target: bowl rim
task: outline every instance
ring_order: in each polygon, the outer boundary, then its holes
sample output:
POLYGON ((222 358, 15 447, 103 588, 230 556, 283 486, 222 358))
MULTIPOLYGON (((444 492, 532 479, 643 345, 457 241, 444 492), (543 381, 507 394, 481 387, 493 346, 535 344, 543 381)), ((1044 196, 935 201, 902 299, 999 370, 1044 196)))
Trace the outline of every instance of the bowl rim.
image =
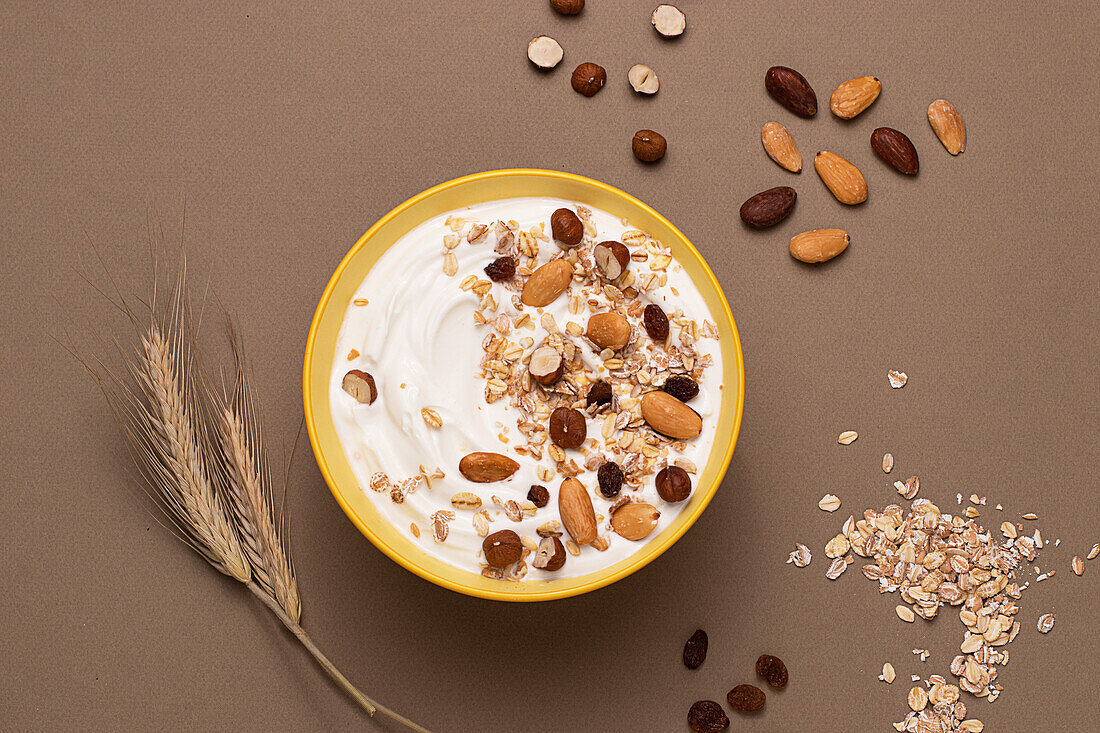
POLYGON ((614 186, 582 175, 548 169, 526 168, 507 168, 473 173, 443 182, 409 198, 386 213, 361 236, 343 257, 325 287, 316 306, 307 337, 303 363, 302 388, 305 424, 316 463, 333 497, 349 519, 372 544, 389 558, 416 575, 439 586, 470 596, 492 600, 523 602, 545 601, 577 596, 607 586, 640 570, 665 552, 691 528, 712 500, 728 470, 739 434, 744 410, 745 392, 744 360, 741 342, 733 314, 722 288, 706 260, 690 240, 670 221, 646 203, 614 186), (722 456, 720 474, 689 513, 679 519, 679 527, 648 552, 638 554, 638 561, 582 584, 560 589, 551 588, 518 594, 504 589, 500 591, 463 584, 436 574, 399 552, 369 526, 344 497, 333 476, 319 441, 311 384, 313 360, 318 330, 338 282, 352 260, 387 223, 410 208, 443 191, 480 180, 518 176, 531 176, 566 181, 596 188, 646 212, 671 230, 697 262, 722 306, 719 316, 725 319, 732 335, 737 368, 735 414, 727 445, 722 456))

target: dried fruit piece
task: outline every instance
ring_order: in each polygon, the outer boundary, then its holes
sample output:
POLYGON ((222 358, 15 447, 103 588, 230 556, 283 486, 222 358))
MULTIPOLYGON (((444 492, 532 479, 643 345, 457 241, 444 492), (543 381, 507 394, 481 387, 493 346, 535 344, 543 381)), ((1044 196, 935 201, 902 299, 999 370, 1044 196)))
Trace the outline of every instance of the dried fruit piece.
POLYGON ((577 545, 589 545, 597 537, 597 528, 595 514, 591 499, 581 483, 576 479, 571 477, 564 480, 559 488, 558 505, 561 522, 577 545))
POLYGON ((521 295, 521 300, 523 304, 535 307, 545 307, 551 303, 567 290, 572 279, 573 269, 569 262, 564 259, 556 259, 546 263, 535 270, 530 276, 524 285, 521 295))
POLYGON ((697 396, 699 391, 699 386, 697 382, 689 376, 681 374, 677 374, 669 377, 662 387, 663 390, 683 402, 687 402, 697 396))
POLYGON ((669 38, 681 35, 686 28, 686 15, 676 6, 669 4, 661 4, 656 7, 651 16, 651 21, 654 28, 662 37, 669 38))
POLYGON ((832 494, 825 494, 819 501, 819 508, 828 512, 835 512, 841 505, 841 500, 836 496, 832 494))
POLYGON ((658 494, 664 501, 675 503, 687 499, 691 492, 691 480, 688 472, 679 466, 669 465, 659 471, 655 479, 655 483, 658 494))
POLYGON ((844 82, 835 89, 830 98, 830 108, 833 114, 842 119, 851 119, 858 115, 870 106, 880 94, 882 85, 879 79, 873 76, 862 76, 844 82))
POLYGON ((965 150, 966 142, 966 129, 962 118, 956 107, 946 100, 940 99, 933 102, 928 109, 928 117, 930 124, 938 138, 950 154, 956 155, 965 150))
POLYGON ((621 491, 624 477, 623 472, 619 465, 610 461, 606 461, 600 466, 597 472, 597 478, 601 494, 606 498, 611 499, 618 495, 621 491))
POLYGON ((558 12, 565 15, 571 15, 580 13, 584 8, 585 4, 585 0, 550 0, 550 5, 558 12))
POLYGON ((785 219, 793 210, 797 196, 794 189, 786 186, 779 186, 764 191, 754 195, 744 202, 740 209, 740 217, 747 225, 757 228, 764 228, 776 225, 785 219))
POLYGON ((553 238, 566 247, 576 246, 582 240, 584 232, 584 226, 577 214, 572 210, 565 208, 559 208, 552 213, 550 221, 553 238))
POLYGON ((647 424, 655 431, 671 438, 679 440, 689 440, 699 435, 702 430, 702 419, 694 410, 673 396, 663 391, 651 391, 642 396, 641 403, 641 414, 647 424))
POLYGON ((527 55, 531 63, 541 70, 550 70, 560 63, 564 56, 564 50, 556 40, 548 36, 541 35, 532 39, 528 45, 527 55))
POLYGON ((611 517, 611 524, 614 531, 626 539, 633 541, 639 541, 650 535, 656 527, 660 514, 652 505, 640 502, 626 504, 620 507, 611 517))
POLYGON ((532 353, 528 366, 528 370, 534 380, 540 384, 546 386, 556 383, 564 373, 564 362, 557 350, 550 346, 541 346, 532 353))
POLYGON ((819 176, 836 199, 845 205, 856 205, 866 201, 868 193, 866 180, 857 167, 842 157, 830 151, 820 151, 815 158, 814 165, 819 176))
POLYGON ((787 67, 779 66, 773 66, 766 72, 765 85, 767 92, 779 103, 794 114, 804 118, 813 117, 817 111, 817 98, 815 92, 803 75, 796 71, 787 67))
POLYGON ((571 77, 571 84, 573 89, 584 96, 591 97, 600 91, 606 82, 606 72, 604 68, 594 63, 586 62, 577 66, 571 77))
POLYGON ((509 477, 519 469, 519 464, 506 456, 497 453, 487 452, 474 452, 463 457, 459 464, 459 471, 468 480, 479 483, 486 483, 500 481, 509 477))
POLYGON ((558 407, 550 415, 548 428, 550 437, 556 445, 566 449, 576 449, 582 445, 587 436, 587 426, 584 414, 578 410, 565 407, 558 407))
POLYGON ((667 150, 667 142, 664 136, 654 130, 646 129, 639 129, 632 138, 632 151, 636 158, 644 162, 654 162, 663 158, 667 150))
POLYGON ((651 303, 644 308, 643 315, 643 324, 646 331, 650 338, 656 342, 663 343, 667 340, 669 333, 669 322, 667 316, 661 306, 651 303))
POLYGON ((613 389, 609 383, 603 381, 599 381, 592 384, 589 388, 586 397, 586 405, 588 406, 608 404, 612 401, 613 389))
POLYGON ((527 499, 533 503, 538 508, 545 507, 549 502, 550 497, 549 492, 544 486, 538 485, 532 485, 527 495, 527 499))
POLYGON ((841 433, 838 437, 838 443, 842 445, 849 445, 858 439, 858 432, 849 430, 841 433))
POLYGON ((515 274, 516 270, 515 261, 511 256, 503 256, 496 259, 484 268, 487 275, 492 281, 502 281, 511 279, 515 274))
POLYGON ((786 170, 796 173, 802 172, 802 157, 790 132, 782 124, 775 122, 768 122, 763 126, 761 136, 764 148, 771 159, 786 170))
POLYGON ((361 404, 372 404, 378 396, 374 378, 369 373, 359 370, 350 370, 344 377, 342 381, 342 389, 354 398, 361 404))
POLYGON ((523 551, 522 543, 518 534, 512 530, 506 529, 491 534, 484 539, 482 547, 486 562, 492 567, 500 569, 505 568, 520 559, 523 551))
POLYGON ((556 571, 563 567, 567 557, 565 548, 559 537, 551 536, 541 539, 532 562, 533 567, 549 571, 556 571))
POLYGON ((636 64, 628 70, 628 80, 634 91, 643 94, 651 95, 656 93, 659 88, 659 81, 655 72, 649 67, 643 64, 636 64))
POLYGON ((731 689, 727 695, 727 701, 730 707, 737 712, 746 713, 758 712, 765 706, 766 696, 763 690, 751 684, 740 684, 731 689))
POLYGON ((870 139, 871 147, 878 157, 899 172, 908 175, 914 175, 918 173, 919 167, 919 160, 915 146, 908 137, 896 129, 881 126, 873 131, 870 139))
POLYGON ((627 318, 618 313, 609 311, 594 314, 589 318, 586 329, 586 336, 594 343, 602 349, 618 350, 629 342, 631 334, 631 327, 627 318))
POLYGON ((918 712, 924 710, 928 703, 928 696, 923 687, 917 686, 913 686, 908 695, 908 702, 909 706, 913 711, 918 712))
POLYGON ((618 279, 627 268, 630 261, 630 253, 628 249, 623 243, 616 241, 602 241, 593 248, 593 257, 600 272, 606 280, 613 281, 618 279))
POLYGON ((782 660, 777 657, 772 655, 764 654, 759 657, 755 665, 755 671, 758 676, 762 678, 772 687, 776 689, 783 689, 788 683, 788 671, 782 660))
POLYGON ((848 247, 850 240, 848 233, 841 229, 816 229, 798 234, 790 240, 789 249, 791 256, 798 260, 808 263, 818 263, 828 261, 842 253, 848 247))
POLYGON ((709 641, 707 633, 701 629, 697 629, 687 641, 685 644, 683 652, 683 661, 685 666, 689 669, 697 669, 705 660, 707 653, 709 641))

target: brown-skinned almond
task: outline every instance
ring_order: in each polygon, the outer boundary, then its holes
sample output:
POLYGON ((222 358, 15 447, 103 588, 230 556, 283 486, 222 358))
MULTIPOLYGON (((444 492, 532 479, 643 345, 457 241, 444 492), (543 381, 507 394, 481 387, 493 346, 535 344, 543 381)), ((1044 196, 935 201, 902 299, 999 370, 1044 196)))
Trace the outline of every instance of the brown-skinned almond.
POLYGON ((637 541, 644 539, 656 528, 660 513, 654 506, 646 503, 628 503, 619 508, 612 516, 610 522, 613 530, 618 534, 628 540, 637 541))
POLYGON ((862 76, 847 81, 839 85, 832 94, 830 100, 830 109, 834 115, 842 119, 852 119, 868 108, 879 96, 882 86, 880 80, 873 76, 862 76))
POLYGON ((785 169, 794 173, 800 173, 802 169, 802 158, 793 137, 786 127, 777 122, 768 122, 763 126, 761 135, 763 146, 771 159, 785 169))
POLYGON ((850 240, 849 234, 840 228, 812 230, 798 234, 790 240, 789 249, 790 253, 794 258, 807 263, 819 263, 832 259, 841 253, 848 247, 850 240))
POLYGON ((676 440, 689 440, 699 435, 702 429, 702 419, 694 410, 675 397, 663 391, 651 391, 642 396, 641 409, 642 416, 648 425, 657 432, 676 440))
POLYGON ((558 493, 558 505, 560 518, 563 526, 575 542, 579 545, 587 545, 594 541, 597 535, 597 527, 595 513, 590 496, 579 480, 571 477, 563 480, 558 493))
POLYGON ((814 161, 815 169, 823 182, 829 189, 837 200, 846 205, 856 205, 866 201, 868 192, 866 180, 857 167, 842 157, 829 151, 822 151, 817 154, 814 161))
POLYGON ((786 186, 772 188, 754 195, 744 202, 740 209, 740 217, 747 224, 756 228, 764 228, 773 226, 784 220, 793 210, 796 199, 796 193, 794 189, 786 186))
POLYGON ((613 312, 596 313, 590 317, 587 325, 586 336, 594 343, 602 349, 607 348, 614 350, 620 349, 630 341, 631 327, 628 320, 620 314, 613 312))
POLYGON ((817 113, 817 95, 803 75, 791 68, 780 66, 770 67, 766 73, 765 86, 768 93, 779 103, 794 114, 804 118, 811 118, 817 113))
POLYGON ((908 137, 896 129, 885 127, 881 127, 874 130, 870 139, 871 147, 878 157, 900 173, 907 175, 914 175, 918 173, 919 167, 919 161, 916 148, 908 137))
POLYGON ((474 452, 463 457, 459 464, 459 470, 462 475, 469 480, 478 483, 489 483, 503 480, 509 477, 519 469, 519 463, 501 454, 489 452, 474 452))
POLYGON ((964 122, 956 107, 946 100, 940 99, 933 102, 928 109, 928 117, 930 124, 938 138, 950 154, 956 155, 965 150, 966 142, 966 131, 964 122))
POLYGON ((541 266, 532 273, 524 285, 521 296, 521 300, 524 304, 535 307, 543 307, 549 305, 568 289, 573 275, 573 269, 569 262, 563 259, 555 259, 541 266))

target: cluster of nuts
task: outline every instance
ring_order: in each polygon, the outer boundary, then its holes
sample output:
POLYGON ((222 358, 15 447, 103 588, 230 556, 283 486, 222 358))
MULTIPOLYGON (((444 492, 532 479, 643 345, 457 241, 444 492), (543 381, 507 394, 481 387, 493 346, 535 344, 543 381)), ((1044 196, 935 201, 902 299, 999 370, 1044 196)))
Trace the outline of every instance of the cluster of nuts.
MULTIPOLYGON (((858 205, 867 200, 867 183, 861 171, 851 162, 831 151, 819 151, 815 157, 814 166, 823 183, 841 204, 858 205)), ((770 96, 789 111, 802 118, 813 118, 818 110, 816 93, 802 74, 788 67, 774 66, 765 75, 765 87, 770 96)), ((771 227, 784 220, 794 208, 796 193, 793 188, 781 186, 758 193, 745 201, 740 210, 740 216, 747 225, 756 228, 771 227)), ((824 262, 837 256, 849 246, 850 238, 845 230, 833 228, 803 232, 790 239, 789 252, 796 259, 809 263, 824 262)), ((870 144, 875 154, 896 171, 905 175, 915 175, 919 168, 917 152, 911 140, 902 131, 881 126, 871 133, 870 144)), ((862 76, 845 81, 836 88, 830 98, 830 109, 837 118, 849 120, 862 113, 878 98, 882 87, 881 81, 875 76, 862 76)), ((966 136, 964 123, 956 108, 941 98, 928 107, 928 119, 937 136, 950 154, 956 155, 965 149, 966 136)), ((779 122, 769 122, 763 126, 761 137, 766 152, 780 167, 797 174, 802 172, 802 158, 790 132, 779 122)))
MULTIPOLYGON (((531 40, 528 45, 528 58, 539 70, 548 71, 556 67, 564 57, 564 51, 560 43, 550 36, 540 35, 531 40)), ((604 87, 607 79, 606 70, 598 64, 591 62, 583 62, 576 67, 571 76, 571 86, 578 93, 586 97, 592 97, 604 87)), ((651 22, 656 32, 664 38, 673 38, 680 36, 686 28, 686 15, 674 5, 660 4, 651 13, 651 22)), ((632 150, 636 158, 644 162, 654 162, 663 158, 667 149, 667 142, 661 134, 649 129, 642 129, 637 132, 632 140, 632 150)), ((627 79, 633 89, 639 94, 650 95, 657 93, 659 86, 658 76, 648 65, 636 64, 628 70, 627 79)), ((585 5, 585 0, 550 0, 550 4, 559 14, 574 15, 581 13, 585 5)))

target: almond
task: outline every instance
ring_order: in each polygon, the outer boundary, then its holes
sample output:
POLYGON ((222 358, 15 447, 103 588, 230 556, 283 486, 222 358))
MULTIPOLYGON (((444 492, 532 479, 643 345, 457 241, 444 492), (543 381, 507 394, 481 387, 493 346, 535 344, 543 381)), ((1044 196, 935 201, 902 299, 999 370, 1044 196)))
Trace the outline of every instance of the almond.
POLYGON ((370 374, 360 370, 352 370, 344 375, 342 382, 342 389, 354 398, 361 404, 372 404, 378 395, 374 378, 370 374))
POLYGON ((899 172, 908 175, 915 175, 919 169, 919 161, 915 147, 909 138, 898 130, 886 127, 881 127, 874 130, 870 139, 871 147, 878 157, 899 172))
POLYGON ((815 168, 821 179, 833 194, 836 199, 845 205, 854 205, 862 203, 867 200, 867 186, 865 178, 856 166, 840 156, 829 151, 822 151, 817 154, 814 162, 815 168))
POLYGON ((956 107, 946 100, 940 99, 933 102, 928 109, 929 122, 938 138, 950 154, 956 155, 965 150, 966 142, 966 131, 964 122, 956 107))
POLYGON ((561 484, 558 497, 558 505, 561 522, 574 541, 579 545, 588 545, 597 537, 597 528, 595 514, 591 499, 582 484, 576 478, 567 478, 561 484))
POLYGON ((555 259, 541 266, 534 271, 524 285, 521 296, 521 300, 524 304, 536 307, 543 307, 551 303, 567 290, 572 279, 573 269, 569 262, 563 259, 555 259))
POLYGON ((474 452, 463 457, 459 464, 459 471, 468 480, 479 483, 486 483, 500 481, 509 477, 519 469, 519 464, 513 460, 501 454, 489 452, 474 452))
POLYGON ((646 503, 630 503, 619 508, 612 516, 610 521, 613 529, 616 533, 628 540, 637 541, 644 539, 656 528, 660 513, 654 506, 646 503))
POLYGON ((805 232, 797 235, 790 240, 789 251, 794 258, 806 263, 817 263, 829 260, 837 256, 847 248, 850 242, 848 233, 840 229, 819 229, 805 232))
POLYGON ((740 217, 747 224, 756 228, 763 228, 772 226, 784 220, 792 211, 796 200, 796 193, 794 189, 786 186, 781 186, 766 190, 751 197, 743 203, 740 209, 740 217))
POLYGON ((791 112, 803 118, 813 117, 817 111, 817 96, 805 77, 798 72, 787 67, 776 66, 771 68, 766 72, 765 83, 766 90, 774 99, 791 112))
POLYGON ((702 429, 702 418, 692 409, 675 397, 663 391, 650 391, 643 396, 641 402, 641 414, 648 425, 660 434, 679 440, 687 440, 698 436, 702 429))
POLYGON ((621 348, 629 342, 631 333, 631 328, 628 320, 620 314, 613 312, 605 312, 592 315, 587 324, 586 335, 590 340, 602 349, 606 348, 616 350, 621 348))
POLYGON ((767 122, 762 129, 761 137, 764 148, 771 159, 786 170, 796 173, 802 172, 802 157, 790 132, 782 124, 775 122, 767 122))
POLYGON ((830 108, 833 114, 842 119, 852 119, 869 107, 879 96, 882 86, 878 78, 873 76, 862 76, 847 81, 841 84, 834 90, 830 100, 830 108))

